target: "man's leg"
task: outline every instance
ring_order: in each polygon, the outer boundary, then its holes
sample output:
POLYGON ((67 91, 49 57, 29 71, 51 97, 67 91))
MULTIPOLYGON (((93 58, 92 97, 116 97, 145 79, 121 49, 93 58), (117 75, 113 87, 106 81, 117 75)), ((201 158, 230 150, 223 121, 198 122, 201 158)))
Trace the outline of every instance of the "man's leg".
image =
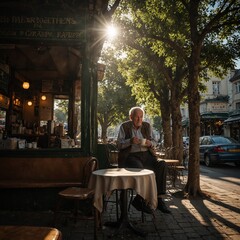
POLYGON ((160 161, 158 161, 150 152, 143 163, 144 167, 149 169, 153 170, 155 174, 157 187, 158 197, 158 206, 157 208, 164 213, 170 213, 172 212, 168 209, 163 200, 163 197, 166 193, 166 185, 167 169, 167 165, 165 161, 164 160, 160 161))
MULTIPOLYGON (((142 153, 130 153, 128 159, 127 157, 127 161, 125 163, 125 167, 134 168, 138 168, 143 169, 144 167, 142 161, 142 153)), ((135 198, 133 199, 132 204, 138 211, 142 211, 149 214, 152 214, 152 209, 148 206, 146 204, 144 200, 141 196, 137 194, 135 198)))
POLYGON ((167 169, 167 165, 165 161, 156 161, 155 166, 155 170, 154 170, 156 178, 158 195, 158 206, 157 208, 164 213, 171 213, 171 212, 167 207, 164 202, 163 197, 166 193, 166 185, 167 169))
POLYGON ((161 160, 161 161, 156 160, 156 162, 154 164, 154 170, 153 170, 155 173, 157 185, 157 189, 158 195, 164 195, 166 192, 166 185, 167 169, 168 168, 166 162, 161 160))

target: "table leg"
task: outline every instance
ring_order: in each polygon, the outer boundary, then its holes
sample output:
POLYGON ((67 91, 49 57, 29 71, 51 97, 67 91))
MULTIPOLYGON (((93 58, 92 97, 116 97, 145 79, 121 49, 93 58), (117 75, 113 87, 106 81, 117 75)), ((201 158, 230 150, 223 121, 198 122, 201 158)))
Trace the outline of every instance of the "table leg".
POLYGON ((121 193, 121 216, 117 224, 114 224, 108 223, 104 225, 113 226, 117 226, 117 230, 112 234, 112 236, 116 236, 117 234, 121 233, 121 232, 124 228, 128 228, 130 229, 138 235, 143 237, 147 235, 148 234, 140 229, 139 229, 130 222, 128 215, 128 196, 127 191, 125 188, 121 193))
POLYGON ((172 165, 169 165, 169 172, 172 183, 172 186, 175 187, 177 174, 176 170, 176 166, 174 164, 170 164, 172 165))

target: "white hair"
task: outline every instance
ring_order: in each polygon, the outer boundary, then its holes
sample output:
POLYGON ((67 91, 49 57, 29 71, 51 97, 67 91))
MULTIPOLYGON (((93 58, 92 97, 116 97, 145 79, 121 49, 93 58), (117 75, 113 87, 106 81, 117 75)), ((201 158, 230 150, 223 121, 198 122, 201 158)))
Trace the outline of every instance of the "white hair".
POLYGON ((135 111, 139 110, 142 111, 143 115, 144 118, 145 113, 143 109, 144 108, 138 107, 132 107, 129 111, 129 116, 130 116, 134 115, 135 111))

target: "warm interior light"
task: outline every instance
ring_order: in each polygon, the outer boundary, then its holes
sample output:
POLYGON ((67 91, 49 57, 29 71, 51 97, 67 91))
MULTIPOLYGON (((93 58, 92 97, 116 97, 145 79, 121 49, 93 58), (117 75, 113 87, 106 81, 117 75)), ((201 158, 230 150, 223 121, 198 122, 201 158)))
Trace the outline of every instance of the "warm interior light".
POLYGON ((30 85, 29 82, 23 82, 22 88, 23 87, 25 89, 29 89, 30 85))
POLYGON ((42 95, 41 98, 44 102, 46 100, 46 96, 44 95, 42 95))
POLYGON ((33 102, 32 104, 32 101, 29 101, 27 102, 28 106, 32 106, 33 102))

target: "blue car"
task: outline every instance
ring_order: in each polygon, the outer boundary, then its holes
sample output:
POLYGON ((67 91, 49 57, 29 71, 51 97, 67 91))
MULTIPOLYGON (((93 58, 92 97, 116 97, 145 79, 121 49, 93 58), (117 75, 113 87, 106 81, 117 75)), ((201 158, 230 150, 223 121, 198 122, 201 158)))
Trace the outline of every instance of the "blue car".
POLYGON ((200 162, 204 162, 206 166, 210 167, 221 163, 235 163, 238 167, 240 164, 240 143, 235 140, 231 138, 218 135, 213 135, 211 136, 204 136, 200 137, 200 162))

